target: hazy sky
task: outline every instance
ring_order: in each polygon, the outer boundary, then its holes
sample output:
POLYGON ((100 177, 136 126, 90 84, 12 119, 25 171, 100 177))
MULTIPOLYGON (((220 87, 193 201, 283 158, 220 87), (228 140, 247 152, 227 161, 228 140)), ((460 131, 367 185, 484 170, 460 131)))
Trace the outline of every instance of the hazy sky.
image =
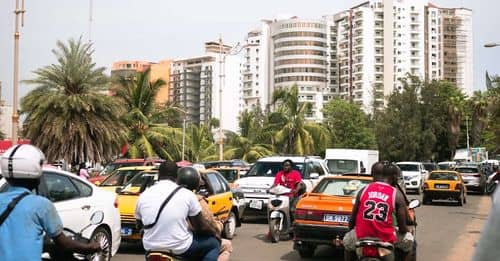
MULTIPOLYGON (((157 61, 162 59, 195 56, 203 53, 203 42, 216 39, 221 33, 225 41, 232 43, 242 41, 248 31, 259 27, 260 20, 273 18, 281 14, 288 14, 308 18, 318 18, 323 15, 336 13, 364 1, 324 0, 250 0, 245 1, 225 0, 210 1, 202 0, 197 1, 189 0, 178 1, 156 0, 93 0, 93 10, 92 39, 94 43, 95 51, 94 59, 99 66, 110 67, 113 61, 122 60, 140 60, 157 61)), ((34 69, 56 62, 51 51, 55 46, 57 40, 65 41, 70 38, 77 38, 81 36, 88 40, 89 22, 89 0, 26 0, 25 26, 21 29, 20 60, 20 74, 21 80, 32 78, 34 69)), ((484 72, 500 73, 500 47, 487 49, 482 46, 485 42, 500 41, 500 21, 499 17, 500 1, 490 0, 434 0, 434 4, 445 7, 466 7, 473 10, 474 51, 474 89, 484 89, 484 72)), ((0 0, 0 80, 2 84, 2 98, 11 104, 13 73, 13 41, 15 0, 0 0)), ((20 84, 20 96, 25 95, 32 87, 20 84)))

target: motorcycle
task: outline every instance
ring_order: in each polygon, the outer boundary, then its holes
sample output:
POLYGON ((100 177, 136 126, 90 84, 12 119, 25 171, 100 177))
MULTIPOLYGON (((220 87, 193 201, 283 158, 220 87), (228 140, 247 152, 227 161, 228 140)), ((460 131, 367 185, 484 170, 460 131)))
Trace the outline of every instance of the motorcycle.
POLYGON ((497 173, 495 172, 488 176, 488 177, 486 186, 485 191, 487 194, 492 194, 496 188, 499 182, 496 178, 497 173))
MULTIPOLYGON (((109 250, 110 252, 109 243, 106 239, 102 239, 96 238, 101 245, 102 251, 92 254, 82 255, 84 254, 75 253, 71 251, 64 250, 56 246, 54 242, 50 239, 46 239, 46 243, 44 245, 44 252, 42 255, 42 260, 65 260, 63 261, 73 260, 103 261, 109 259, 110 255, 109 250)), ((63 228, 64 233, 72 239, 79 242, 84 243, 90 243, 92 239, 85 238, 82 234, 85 230, 94 225, 98 225, 102 223, 104 218, 104 213, 101 211, 95 211, 92 215, 90 219, 90 224, 84 227, 80 232, 76 232, 68 228, 63 228)))
POLYGON ((272 242, 275 243, 279 242, 281 235, 288 234, 292 233, 292 228, 290 208, 290 199, 286 194, 290 193, 292 189, 279 185, 268 190, 272 196, 269 198, 267 212, 269 228, 270 233, 272 242))
MULTIPOLYGON (((375 261, 402 260, 402 253, 392 244, 388 242, 384 242, 376 238, 360 238, 356 244, 356 252, 359 261, 375 261)), ((409 228, 415 239, 416 230, 416 222, 414 216, 409 218, 412 219, 408 223, 409 228)), ((410 202, 408 208, 411 213, 416 208, 420 206, 420 201, 415 199, 410 202)), ((414 242, 413 247, 412 256, 412 260, 416 260, 416 245, 414 242)))

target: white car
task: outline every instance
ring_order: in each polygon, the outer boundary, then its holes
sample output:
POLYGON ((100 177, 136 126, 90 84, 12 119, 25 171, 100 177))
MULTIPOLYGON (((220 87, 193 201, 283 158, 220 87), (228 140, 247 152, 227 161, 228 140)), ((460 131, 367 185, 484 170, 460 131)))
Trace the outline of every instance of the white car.
MULTIPOLYGON (((109 252, 113 255, 117 252, 121 241, 121 229, 119 212, 116 197, 114 193, 103 190, 71 173, 52 167, 44 166, 40 184, 38 188, 38 194, 47 198, 53 202, 62 221, 64 227, 72 230, 78 232, 90 223, 90 218, 93 213, 99 210, 104 213, 104 218, 102 223, 98 225, 93 225, 83 232, 84 237, 93 239, 106 240, 111 248, 109 252)), ((0 178, 0 193, 7 190, 9 185, 4 178, 0 178)))
POLYGON ((422 193, 423 187, 423 183, 427 178, 428 172, 424 166, 421 162, 397 162, 396 165, 401 169, 407 191, 414 191, 418 194, 422 193))

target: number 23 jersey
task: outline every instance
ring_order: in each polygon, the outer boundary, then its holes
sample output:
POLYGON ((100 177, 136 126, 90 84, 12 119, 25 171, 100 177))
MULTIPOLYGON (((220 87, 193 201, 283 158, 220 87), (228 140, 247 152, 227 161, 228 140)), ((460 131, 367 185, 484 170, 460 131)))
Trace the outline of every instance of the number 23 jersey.
POLYGON ((358 239, 366 237, 374 237, 386 242, 394 243, 397 239, 393 222, 393 214, 395 207, 396 189, 387 183, 379 182, 373 182, 366 186, 361 195, 356 217, 355 228, 356 235, 358 239))

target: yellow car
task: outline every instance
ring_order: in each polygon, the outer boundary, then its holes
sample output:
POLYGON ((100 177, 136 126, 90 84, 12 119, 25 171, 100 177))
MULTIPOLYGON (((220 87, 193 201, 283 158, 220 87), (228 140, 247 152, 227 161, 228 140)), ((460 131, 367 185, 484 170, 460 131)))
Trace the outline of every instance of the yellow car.
MULTIPOLYGON (((230 239, 234 236, 236 228, 241 225, 240 217, 238 207, 233 204, 233 195, 227 182, 219 173, 213 170, 201 171, 200 170, 205 186, 201 187, 198 193, 207 197, 208 205, 214 216, 224 223, 223 237, 230 239)), ((141 233, 137 228, 134 213, 139 194, 153 184, 159 178, 157 172, 151 171, 144 171, 129 181, 118 194, 118 198, 121 220, 122 241, 135 241, 141 239, 141 233)))
POLYGON ((158 168, 154 166, 134 166, 132 167, 123 167, 115 170, 109 175, 101 182, 97 182, 99 187, 112 192, 116 192, 116 188, 120 188, 126 184, 140 172, 152 170, 158 168))
POLYGON ((456 200, 458 205, 461 206, 466 203, 466 199, 467 189, 461 176, 459 172, 448 170, 441 170, 439 171, 433 171, 429 174, 428 179, 424 182, 423 200, 423 204, 428 204, 432 203, 432 200, 448 200, 446 199, 456 200))
POLYGON ((211 168, 214 170, 220 173, 227 181, 232 189, 235 188, 235 184, 234 182, 240 178, 241 172, 241 168, 237 167, 219 167, 217 168, 211 168))

